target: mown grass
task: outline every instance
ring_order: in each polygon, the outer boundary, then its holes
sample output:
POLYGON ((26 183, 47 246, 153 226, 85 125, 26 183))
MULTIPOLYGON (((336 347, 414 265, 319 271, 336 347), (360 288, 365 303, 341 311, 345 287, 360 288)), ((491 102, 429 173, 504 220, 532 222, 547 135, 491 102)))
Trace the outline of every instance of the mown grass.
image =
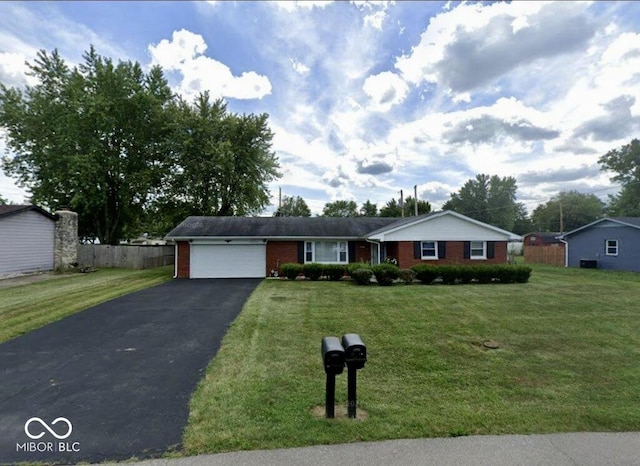
MULTIPOLYGON (((638 431, 640 422, 640 274, 546 267, 536 267, 529 284, 487 285, 359 287, 347 282, 265 281, 258 287, 225 337, 223 344, 191 401, 190 419, 183 438, 185 454, 388 439, 483 434, 538 433, 575 431, 638 431), (367 420, 323 419, 311 414, 312 407, 324 404, 324 375, 319 352, 322 336, 358 332, 368 346, 369 361, 358 377, 358 407, 368 413, 367 420), (501 349, 488 351, 481 343, 495 339, 501 349)), ((346 404, 346 373, 338 376, 336 397, 339 404, 346 404)))
POLYGON ((72 314, 109 300, 171 279, 173 267, 162 267, 147 270, 103 269, 87 274, 69 274, 68 276, 20 286, 0 289, 0 343, 23 334, 72 314))

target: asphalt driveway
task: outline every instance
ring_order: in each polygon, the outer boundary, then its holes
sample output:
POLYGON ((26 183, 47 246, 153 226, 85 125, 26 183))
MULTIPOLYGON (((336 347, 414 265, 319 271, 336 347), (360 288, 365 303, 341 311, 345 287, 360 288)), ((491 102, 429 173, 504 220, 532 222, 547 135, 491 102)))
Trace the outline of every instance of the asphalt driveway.
POLYGON ((179 447, 182 433, 188 418, 188 403, 209 362, 216 353, 227 328, 239 313, 246 299, 259 283, 259 279, 175 280, 101 304, 0 345, 0 464, 41 461, 63 463, 94 462, 158 456, 169 449, 179 447))

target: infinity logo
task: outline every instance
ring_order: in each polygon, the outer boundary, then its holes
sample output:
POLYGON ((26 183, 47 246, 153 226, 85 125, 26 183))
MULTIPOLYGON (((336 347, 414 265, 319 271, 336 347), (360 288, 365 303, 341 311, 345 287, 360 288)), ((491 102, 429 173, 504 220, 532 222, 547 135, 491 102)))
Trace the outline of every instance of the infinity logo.
POLYGON ((52 435, 56 438, 61 440, 67 438, 71 435, 72 431, 72 425, 70 421, 64 417, 60 417, 51 422, 51 426, 52 426, 60 422, 66 423, 68 429, 67 433, 63 435, 59 435, 40 418, 34 417, 26 421, 24 428, 26 435, 32 439, 39 439, 45 435, 44 431, 36 435, 31 434, 29 430, 30 423, 36 422, 40 423, 42 427, 48 431, 52 435))

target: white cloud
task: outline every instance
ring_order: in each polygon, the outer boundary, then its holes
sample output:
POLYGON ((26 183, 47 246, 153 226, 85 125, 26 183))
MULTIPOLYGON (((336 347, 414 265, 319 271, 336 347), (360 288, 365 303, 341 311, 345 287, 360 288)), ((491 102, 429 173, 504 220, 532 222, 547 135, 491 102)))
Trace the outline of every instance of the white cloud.
POLYGON ((511 3, 493 3, 489 5, 464 4, 434 16, 421 36, 420 43, 412 48, 411 53, 398 58, 395 64, 405 79, 416 84, 426 81, 459 92, 465 92, 486 86, 518 67, 532 63, 536 60, 568 53, 584 46, 594 32, 594 27, 583 14, 588 4, 549 4, 541 2, 515 2, 511 3))
POLYGON ((294 59, 288 59, 290 60, 292 67, 296 73, 301 74, 305 74, 309 72, 310 68, 304 64, 294 59))
POLYGON ((239 76, 234 76, 228 66, 221 62, 204 55, 207 45, 202 36, 184 29, 173 32, 171 41, 163 39, 156 45, 149 45, 148 49, 152 57, 152 64, 157 64, 169 71, 177 71, 182 75, 182 79, 178 87, 178 91, 189 100, 200 92, 209 91, 213 98, 223 97, 241 99, 260 99, 272 92, 272 85, 268 78, 253 71, 244 72, 239 76))
POLYGON ((33 85, 37 83, 37 79, 34 77, 26 74, 29 70, 26 64, 27 58, 24 54, 20 53, 4 52, 0 52, 0 80, 6 87, 21 87, 26 84, 29 85, 33 85))
POLYGON ((376 110, 387 111, 393 106, 403 102, 408 92, 408 86, 397 74, 387 71, 371 76, 366 79, 363 86, 363 90, 372 100, 372 108, 376 110))
POLYGON ((333 3, 333 0, 324 1, 322 0, 297 0, 277 1, 278 0, 270 2, 276 5, 280 9, 289 12, 293 12, 304 9, 309 10, 316 8, 324 8, 329 5, 333 3))

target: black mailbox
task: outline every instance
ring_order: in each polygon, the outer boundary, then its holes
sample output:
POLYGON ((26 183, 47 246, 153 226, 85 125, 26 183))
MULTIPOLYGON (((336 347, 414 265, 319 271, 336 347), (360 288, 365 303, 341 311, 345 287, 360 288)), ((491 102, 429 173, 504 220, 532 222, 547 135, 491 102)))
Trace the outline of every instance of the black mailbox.
POLYGON ((340 374, 343 372, 345 363, 345 351, 338 338, 331 336, 322 338, 321 352, 323 359, 324 366, 326 374, 340 374))
POLYGON ((347 365, 356 369, 362 369, 367 361, 366 346, 358 334, 345 334, 342 338, 342 345, 344 346, 345 354, 345 360, 347 365))

